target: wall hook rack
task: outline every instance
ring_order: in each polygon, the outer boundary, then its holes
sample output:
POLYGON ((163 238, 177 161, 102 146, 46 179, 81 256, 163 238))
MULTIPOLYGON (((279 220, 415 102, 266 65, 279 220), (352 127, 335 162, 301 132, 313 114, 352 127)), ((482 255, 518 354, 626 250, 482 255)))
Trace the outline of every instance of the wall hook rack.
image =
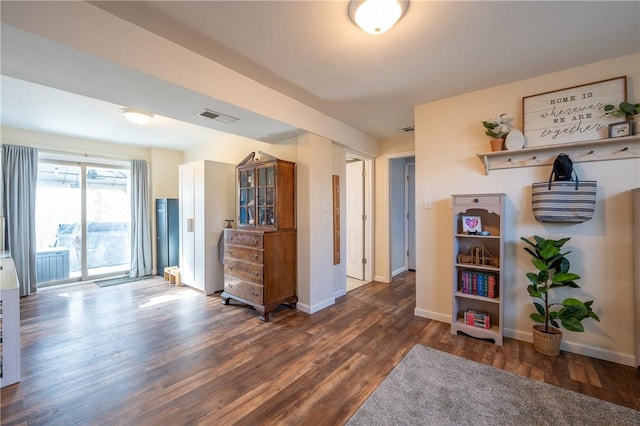
POLYGON ((597 140, 527 148, 516 150, 496 151, 487 153, 477 154, 478 158, 483 162, 487 176, 490 170, 551 165, 558 154, 562 152, 570 156, 574 162, 585 162, 640 158, 640 134, 626 137, 610 138, 597 140))

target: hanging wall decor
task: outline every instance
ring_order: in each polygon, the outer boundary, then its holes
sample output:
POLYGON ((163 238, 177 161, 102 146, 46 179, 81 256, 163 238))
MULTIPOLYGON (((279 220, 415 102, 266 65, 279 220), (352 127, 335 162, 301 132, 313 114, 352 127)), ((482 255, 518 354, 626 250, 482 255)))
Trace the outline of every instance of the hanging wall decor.
POLYGON ((608 138, 608 125, 620 120, 613 117, 605 116, 603 108, 608 104, 616 105, 626 100, 626 75, 606 80, 538 94, 523 98, 523 112, 524 134, 526 138, 528 147, 545 146, 573 142, 589 141, 608 138))

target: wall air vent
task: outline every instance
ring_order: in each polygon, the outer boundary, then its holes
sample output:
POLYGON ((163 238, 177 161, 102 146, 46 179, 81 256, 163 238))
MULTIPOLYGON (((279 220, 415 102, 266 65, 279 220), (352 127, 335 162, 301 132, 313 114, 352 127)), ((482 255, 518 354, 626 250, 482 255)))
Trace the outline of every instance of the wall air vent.
POLYGON ((403 128, 402 127, 402 131, 406 133, 413 132, 414 130, 414 126, 408 126, 403 128))
POLYGON ((198 113, 197 115, 210 119, 221 122, 226 124, 230 124, 238 120, 237 118, 222 114, 208 109, 204 109, 204 110, 198 113))

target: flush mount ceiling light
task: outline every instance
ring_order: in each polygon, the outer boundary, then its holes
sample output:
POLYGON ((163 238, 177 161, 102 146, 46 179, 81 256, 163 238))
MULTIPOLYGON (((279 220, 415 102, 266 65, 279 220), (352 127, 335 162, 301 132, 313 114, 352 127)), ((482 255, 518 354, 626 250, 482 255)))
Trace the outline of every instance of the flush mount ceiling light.
POLYGON ((349 6, 349 16, 353 22, 366 32, 370 34, 380 34, 389 30, 406 12, 408 8, 408 0, 351 0, 349 6))
POLYGON ((145 125, 153 118, 153 114, 143 111, 131 108, 126 108, 121 111, 127 119, 131 122, 137 125, 145 125))

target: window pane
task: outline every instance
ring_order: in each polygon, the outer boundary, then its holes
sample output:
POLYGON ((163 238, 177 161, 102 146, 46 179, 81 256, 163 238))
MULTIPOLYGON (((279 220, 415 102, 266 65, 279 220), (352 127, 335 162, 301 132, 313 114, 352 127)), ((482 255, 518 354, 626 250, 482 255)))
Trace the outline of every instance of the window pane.
POLYGON ((81 209, 80 165, 45 164, 41 163, 39 165, 36 193, 36 212, 35 216, 37 249, 36 256, 36 275, 38 283, 60 280, 81 276, 82 257, 81 209))
POLYGON ((87 243, 87 266, 89 275, 99 274, 129 269, 130 261, 130 234, 129 225, 131 217, 130 212, 130 201, 128 187, 130 174, 130 170, 112 168, 87 166, 86 181, 87 195, 86 193, 87 213, 86 233, 87 243))

